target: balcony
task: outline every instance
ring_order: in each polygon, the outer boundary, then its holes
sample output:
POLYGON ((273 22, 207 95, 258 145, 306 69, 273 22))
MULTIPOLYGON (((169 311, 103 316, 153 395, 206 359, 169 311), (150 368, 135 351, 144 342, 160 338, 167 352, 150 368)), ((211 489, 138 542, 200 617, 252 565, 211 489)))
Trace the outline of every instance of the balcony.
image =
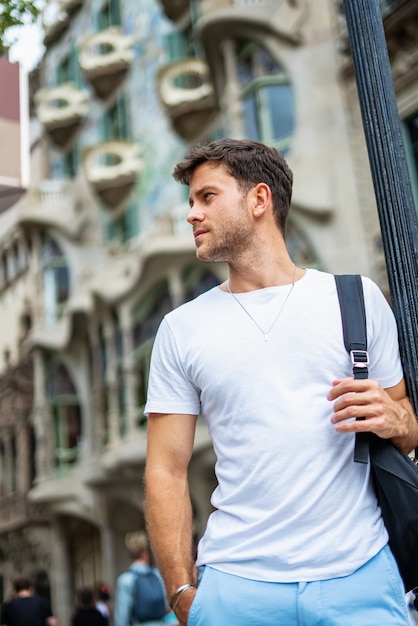
POLYGON ((70 18, 82 7, 83 3, 84 0, 61 0, 61 10, 65 12, 70 18))
POLYGON ((37 92, 35 96, 35 100, 37 116, 54 143, 60 147, 64 147, 71 141, 82 122, 88 111, 88 97, 87 93, 77 88, 71 83, 66 83, 57 87, 48 89, 42 89, 37 92))
POLYGON ((83 186, 79 180, 54 179, 56 180, 42 180, 36 185, 32 185, 19 203, 18 221, 22 224, 47 226, 60 229, 70 238, 77 237, 85 226, 86 215, 83 209, 83 202, 84 196, 88 190, 87 185, 83 186))
POLYGON ((188 140, 194 138, 213 118, 217 111, 217 106, 212 85, 209 74, 209 68, 202 60, 190 58, 161 67, 157 74, 157 87, 160 100, 168 115, 176 132, 183 138, 188 140))
POLYGON ((203 45, 211 70, 220 60, 219 43, 225 39, 239 37, 253 39, 255 33, 263 34, 272 33, 290 43, 297 44, 301 41, 301 28, 307 17, 307 0, 299 0, 293 3, 286 0, 201 0, 199 26, 203 45))
POLYGON ((124 202, 134 187, 139 173, 143 166, 140 156, 140 147, 136 143, 125 141, 108 141, 85 150, 83 166, 88 181, 102 201, 110 208, 116 208, 124 202))
POLYGON ((63 12, 59 12, 57 16, 49 23, 44 23, 43 27, 44 31, 44 40, 43 42, 47 49, 57 42, 63 35, 67 29, 69 25, 70 20, 68 15, 63 12))
POLYGON ((0 525, 2 532, 11 529, 35 522, 41 522, 48 519, 46 510, 41 506, 31 502, 28 499, 24 494, 16 492, 6 495, 0 497, 0 525))
POLYGON ((91 84, 97 96, 103 99, 107 98, 120 84, 124 78, 134 58, 134 52, 132 48, 135 38, 130 36, 124 35, 121 29, 116 26, 86 37, 80 45, 79 62, 87 81, 91 84))
POLYGON ((186 12, 189 8, 189 0, 162 0, 161 2, 164 11, 167 17, 172 21, 176 21, 182 17, 186 12))
POLYGON ((42 17, 44 36, 44 43, 47 48, 53 45, 60 39, 67 29, 70 23, 71 19, 83 5, 83 0, 50 0, 46 5, 42 17))

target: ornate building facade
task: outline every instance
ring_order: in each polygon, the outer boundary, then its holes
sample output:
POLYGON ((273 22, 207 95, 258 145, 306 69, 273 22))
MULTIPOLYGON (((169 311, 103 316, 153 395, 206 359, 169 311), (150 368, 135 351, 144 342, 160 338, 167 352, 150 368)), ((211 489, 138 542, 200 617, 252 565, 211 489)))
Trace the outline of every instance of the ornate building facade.
MULTIPOLYGON (((274 145, 286 155, 296 180, 287 238, 294 262, 335 272, 358 272, 369 275, 387 290, 378 221, 341 7, 335 0, 91 0, 50 1, 44 14, 45 54, 31 77, 31 180, 25 196, 0 217, 0 352, 0 500, 0 572, 6 597, 13 576, 24 571, 34 576, 45 593, 49 592, 60 626, 69 626, 76 587, 103 581, 113 589, 116 577, 127 566, 126 535, 144 529, 142 478, 146 456, 146 419, 143 414, 152 341, 164 313, 225 279, 225 267, 196 263, 193 238, 185 221, 188 191, 172 181, 171 170, 190 144, 224 136, 247 137, 274 145)), ((414 190, 418 189, 418 119, 417 6, 413 0, 381 3, 414 190)), ((190 472, 196 540, 200 536, 211 508, 210 496, 215 484, 213 453, 204 423, 199 420, 190 472)))

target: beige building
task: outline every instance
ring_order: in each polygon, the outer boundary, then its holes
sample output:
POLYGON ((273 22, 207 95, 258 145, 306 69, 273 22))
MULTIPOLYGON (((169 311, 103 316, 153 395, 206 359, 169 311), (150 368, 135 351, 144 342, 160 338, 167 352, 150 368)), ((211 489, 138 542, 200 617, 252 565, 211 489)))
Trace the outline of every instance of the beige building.
MULTIPOLYGON (((52 606, 61 626, 69 626, 76 586, 103 581, 113 589, 117 575, 127 566, 126 535, 144 528, 142 479, 146 455, 146 419, 143 414, 151 345, 163 314, 225 278, 225 268, 196 263, 193 239, 185 221, 188 191, 172 181, 170 172, 190 144, 222 136, 249 137, 274 145, 285 154, 296 178, 287 240, 295 262, 335 272, 362 272, 387 289, 379 227, 343 17, 335 0, 83 0, 64 0, 49 3, 44 15, 45 55, 30 80, 32 165, 29 189, 22 199, 0 217, 0 489, 0 573, 6 598, 12 578, 23 571, 34 576, 42 592, 51 592, 52 606)), ((418 8, 414 0, 381 3, 414 190, 418 189, 418 50, 416 35, 418 8)), ((215 484, 213 454, 204 423, 199 421, 190 472, 196 540, 201 533, 210 510, 210 494, 215 484)))

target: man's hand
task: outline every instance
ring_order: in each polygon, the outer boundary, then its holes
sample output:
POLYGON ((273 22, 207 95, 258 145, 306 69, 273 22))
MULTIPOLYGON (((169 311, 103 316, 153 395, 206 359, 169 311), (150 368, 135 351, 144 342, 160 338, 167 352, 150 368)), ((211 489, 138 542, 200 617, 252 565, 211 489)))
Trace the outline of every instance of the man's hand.
POLYGON ((372 432, 385 439, 391 439, 396 446, 404 452, 409 453, 418 443, 418 425, 411 405, 405 394, 405 386, 403 381, 394 387, 383 389, 380 384, 373 380, 355 380, 351 377, 340 380, 334 380, 328 396, 329 400, 334 402, 334 411, 331 420, 338 432, 372 432), (364 418, 357 421, 353 418, 364 418))
POLYGON ((175 613, 178 619, 181 626, 187 626, 187 622, 190 609, 192 603, 195 597, 197 591, 195 587, 190 587, 182 596, 179 601, 175 609, 175 613))

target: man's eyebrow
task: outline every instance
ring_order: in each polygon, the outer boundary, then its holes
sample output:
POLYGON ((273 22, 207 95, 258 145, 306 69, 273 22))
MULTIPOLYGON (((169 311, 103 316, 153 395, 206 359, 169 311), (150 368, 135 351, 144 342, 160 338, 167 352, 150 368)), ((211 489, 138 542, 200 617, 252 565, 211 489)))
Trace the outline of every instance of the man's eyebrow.
MULTIPOLYGON (((198 197, 203 195, 203 194, 209 190, 214 190, 216 186, 212 183, 206 183, 200 188, 196 190, 195 191, 193 195, 194 197, 198 197)), ((192 208, 194 201, 191 195, 189 195, 189 204, 192 208)))

